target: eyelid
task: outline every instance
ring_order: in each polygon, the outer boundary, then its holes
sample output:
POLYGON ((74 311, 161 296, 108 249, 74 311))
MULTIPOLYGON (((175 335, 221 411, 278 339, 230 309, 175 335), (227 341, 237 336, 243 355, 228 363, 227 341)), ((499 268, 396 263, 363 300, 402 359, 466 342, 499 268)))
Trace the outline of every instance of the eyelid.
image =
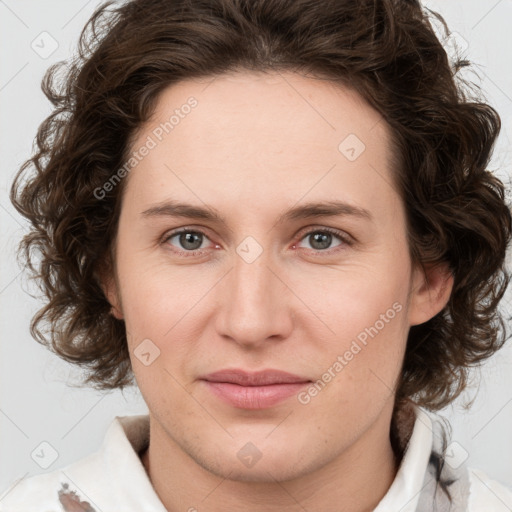
MULTIPOLYGON (((303 227, 294 238, 299 239, 293 243, 293 248, 294 247, 307 236, 319 232, 330 233, 341 240, 342 245, 352 246, 357 241, 346 232, 339 229, 326 226, 315 225, 303 227)), ((166 232, 161 238, 161 243, 164 244, 170 239, 182 233, 191 232, 201 234, 210 241, 206 228, 198 228, 191 226, 185 226, 166 232)), ((190 251, 175 249, 172 251, 179 254, 185 254, 188 256, 194 256, 198 254, 204 253, 207 249, 198 249, 190 251)), ((307 249, 319 255, 323 254, 331 254, 337 251, 339 246, 332 248, 323 250, 307 249)))
MULTIPOLYGON (((197 228, 190 226, 184 226, 176 229, 165 232, 160 241, 161 244, 165 244, 172 238, 182 233, 189 233, 189 232, 201 234, 210 241, 206 228, 197 228)), ((204 252, 207 249, 199 249, 191 251, 180 250, 174 247, 173 252, 178 253, 186 254, 190 256, 193 255, 204 252)))
MULTIPOLYGON (((314 226, 308 226, 302 229, 296 236, 302 240, 306 235, 317 232, 327 232, 336 236, 344 242, 349 245, 354 244, 357 240, 355 238, 345 231, 337 228, 326 226, 312 225, 314 226)), ((327 252, 326 250, 322 252, 327 252)))

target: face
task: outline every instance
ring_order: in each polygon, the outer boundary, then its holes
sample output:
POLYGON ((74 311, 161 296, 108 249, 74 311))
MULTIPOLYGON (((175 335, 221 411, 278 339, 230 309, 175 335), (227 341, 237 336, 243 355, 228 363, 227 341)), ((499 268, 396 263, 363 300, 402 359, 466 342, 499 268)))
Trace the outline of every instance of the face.
POLYGON ((152 427, 163 445, 181 449, 203 468, 230 479, 260 481, 298 477, 328 464, 355 446, 375 425, 389 423, 409 326, 426 321, 444 306, 442 295, 437 302, 427 302, 423 276, 409 261, 404 206, 393 184, 391 135, 385 121, 354 92, 331 83, 289 73, 264 75, 246 72, 181 82, 166 89, 160 96, 153 118, 140 130, 131 150, 142 156, 127 177, 116 242, 116 280, 106 286, 116 316, 125 320, 133 372, 150 412, 152 427), (269 369, 285 371, 299 377, 302 383, 255 390, 205 382, 206 375, 225 369, 252 372, 269 369), (241 462, 257 458, 253 467, 241 462), (176 207, 179 202, 195 208, 176 207))

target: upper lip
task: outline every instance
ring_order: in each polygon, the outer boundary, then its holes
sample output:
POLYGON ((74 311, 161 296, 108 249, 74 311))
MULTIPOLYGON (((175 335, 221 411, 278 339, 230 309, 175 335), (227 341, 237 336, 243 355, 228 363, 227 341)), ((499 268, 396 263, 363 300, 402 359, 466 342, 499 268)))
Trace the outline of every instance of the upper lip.
POLYGON ((279 370, 269 369, 256 372, 251 372, 239 369, 226 369, 214 372, 202 377, 202 380, 206 380, 212 382, 217 382, 232 383, 244 386, 258 386, 276 384, 295 383, 310 382, 309 379, 279 370))

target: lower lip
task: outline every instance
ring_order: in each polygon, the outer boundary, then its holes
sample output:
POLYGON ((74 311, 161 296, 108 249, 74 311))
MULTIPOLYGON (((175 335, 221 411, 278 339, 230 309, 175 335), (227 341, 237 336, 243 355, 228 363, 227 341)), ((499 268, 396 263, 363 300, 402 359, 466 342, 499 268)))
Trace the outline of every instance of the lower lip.
POLYGON ((231 383, 204 381, 210 390, 220 398, 235 407, 246 409, 262 409, 271 407, 288 398, 299 393, 301 389, 310 384, 310 382, 276 384, 261 386, 243 386, 231 383))

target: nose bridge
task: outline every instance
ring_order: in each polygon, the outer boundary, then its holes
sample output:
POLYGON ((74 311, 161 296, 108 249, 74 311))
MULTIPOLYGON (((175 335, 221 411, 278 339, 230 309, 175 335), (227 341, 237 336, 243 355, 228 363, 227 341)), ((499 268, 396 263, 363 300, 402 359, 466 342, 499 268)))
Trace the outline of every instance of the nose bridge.
POLYGON ((237 299, 236 303, 243 307, 250 306, 253 308, 262 306, 269 303, 271 299, 269 295, 269 281, 275 278, 269 268, 269 255, 265 252, 253 261, 246 260, 243 256, 237 255, 231 277, 233 282, 232 287, 233 296, 237 299))
POLYGON ((283 292, 285 287, 269 268, 274 267, 270 252, 257 247, 253 240, 247 240, 238 245, 234 260, 234 265, 226 280, 225 287, 225 294, 219 315, 222 320, 219 327, 221 334, 227 335, 240 344, 255 344, 263 342, 270 336, 285 335, 290 323, 286 313, 287 306, 283 292))

